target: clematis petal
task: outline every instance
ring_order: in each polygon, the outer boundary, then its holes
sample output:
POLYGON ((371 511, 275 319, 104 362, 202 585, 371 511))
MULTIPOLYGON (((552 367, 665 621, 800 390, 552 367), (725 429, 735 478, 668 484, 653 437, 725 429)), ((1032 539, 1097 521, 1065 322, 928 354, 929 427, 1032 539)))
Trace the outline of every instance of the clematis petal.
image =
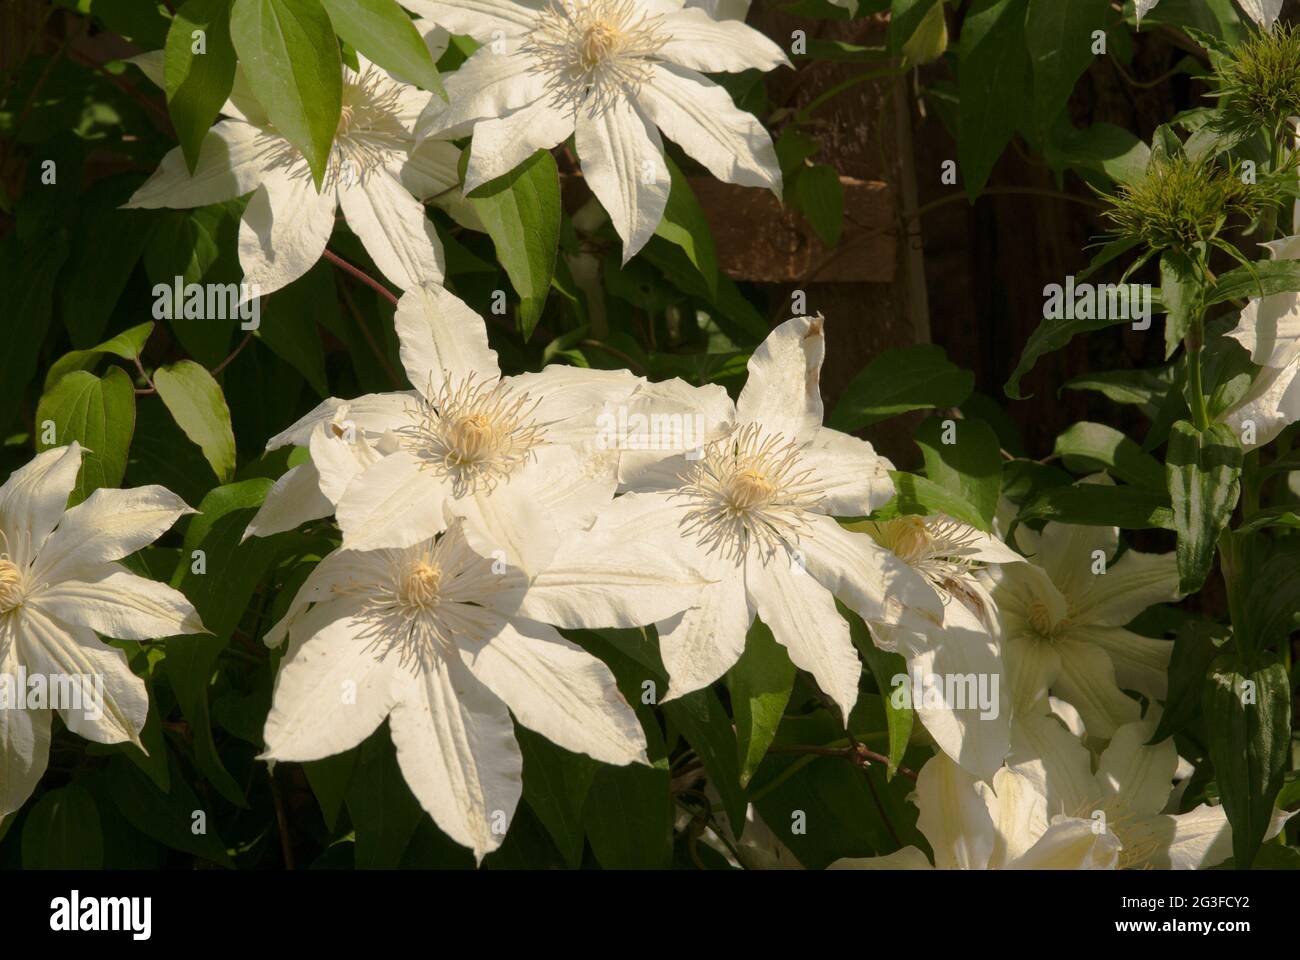
POLYGON ((498 30, 511 37, 528 32, 535 26, 537 17, 549 0, 408 0, 403 0, 403 6, 454 34, 468 36, 485 43, 498 30))
POLYGON ((358 598, 350 598, 333 609, 334 618, 320 627, 280 668, 264 732, 265 759, 288 761, 309 761, 331 756, 355 747, 374 732, 397 703, 398 692, 410 679, 410 671, 399 663, 399 655, 367 639, 375 628, 358 598))
POLYGON ((1017 775, 1026 778, 1045 799, 1048 816, 1062 815, 1088 817, 1101 806, 1102 794, 1091 770, 1091 757, 1086 747, 1055 717, 1041 710, 1017 715, 1011 730, 1012 751, 1006 763, 1017 775))
POLYGON ((751 555, 746 561, 745 584, 747 598, 779 643, 786 647, 793 663, 811 674, 819 686, 840 708, 844 718, 848 718, 858 698, 861 663, 850 637, 849 626, 837 610, 834 596, 805 570, 783 555, 772 556, 765 564, 751 555))
POLYGON ((1099 555, 1107 563, 1118 551, 1118 528, 1110 527, 1048 523, 1043 529, 1034 561, 1045 570, 1062 595, 1077 606, 1077 601, 1093 588, 1095 582, 1101 575, 1093 573, 1099 555))
POLYGON ((549 150, 565 141, 575 130, 574 112, 558 110, 548 98, 542 98, 498 118, 479 121, 474 128, 470 159, 466 171, 464 189, 469 192, 508 173, 540 150, 549 150))
POLYGON ((0 530, 4 535, 4 542, 0 547, 18 568, 25 568, 38 553, 64 514, 68 498, 74 488, 81 463, 83 448, 75 441, 68 446, 55 448, 40 453, 27 464, 12 472, 0 489, 0 530))
POLYGON ((1056 642, 1055 648, 1060 658, 1061 668, 1053 688, 1060 696, 1077 708, 1090 735, 1103 739, 1109 739, 1121 725, 1137 721, 1140 716, 1140 709, 1136 701, 1124 695, 1116 683, 1114 666, 1105 651, 1078 641, 1069 640, 1056 642))
POLYGON ((475 678, 458 658, 441 658, 435 668, 409 681, 390 717, 390 729, 401 771, 416 798, 441 829, 457 842, 472 849, 478 861, 501 844, 522 794, 522 758, 507 705, 475 678))
POLYGON ((1135 690, 1157 699, 1165 699, 1168 687, 1168 668, 1173 647, 1173 642, 1146 637, 1118 627, 1080 626, 1071 629, 1070 635, 1072 639, 1102 648, 1110 657, 1114 665, 1116 680, 1121 688, 1135 690))
MULTIPOLYGON (((1139 827, 1144 843, 1141 860, 1135 865, 1161 869, 1205 869, 1216 866, 1232 856, 1232 830, 1223 807, 1202 804, 1187 813, 1176 815, 1160 815, 1140 822, 1139 827)), ((1277 836, 1292 815, 1284 811, 1274 811, 1265 839, 1270 840, 1277 836)))
POLYGON ((305 274, 320 259, 334 227, 337 198, 332 190, 318 193, 310 177, 275 170, 255 191, 245 210, 239 229, 239 260, 244 273, 243 282, 253 288, 257 296, 267 295, 286 286, 305 274))
POLYGON ((525 373, 508 378, 512 391, 525 394, 530 398, 535 419, 545 427, 547 441, 552 444, 598 444, 602 426, 601 413, 631 397, 642 381, 626 370, 600 370, 550 364, 539 373, 525 373))
POLYGON ((343 428, 349 425, 368 434, 380 435, 411 422, 417 408, 418 394, 414 391, 366 395, 353 400, 330 398, 323 401, 308 414, 268 441, 267 450, 275 450, 287 446, 309 447, 313 433, 322 425, 336 424, 343 428))
POLYGON ((414 198, 399 181, 385 171, 375 171, 355 186, 339 189, 339 201, 348 225, 361 241, 383 275, 403 291, 427 283, 440 283, 445 274, 445 259, 441 242, 433 224, 426 215, 423 204, 414 198))
POLYGON ((1016 714, 1030 711, 1038 704, 1046 700, 1048 692, 1057 681, 1061 670, 1061 657, 1053 645, 1032 633, 1007 630, 1003 640, 1003 651, 1013 708, 1016 714))
POLYGON ((1157 554, 1128 550, 1118 561, 1108 567, 1105 574, 1088 576, 1074 595, 1073 619, 1080 623, 1117 627, 1127 624, 1149 607, 1158 603, 1174 602, 1179 599, 1177 561, 1174 553, 1157 554))
POLYGON ((28 600, 26 605, 40 610, 63 623, 91 629, 104 636, 123 640, 138 640, 206 632, 197 612, 182 592, 167 585, 133 574, 116 563, 101 565, 97 573, 84 573, 77 579, 62 580, 46 586, 28 600))
MULTIPOLYGON (((51 715, 49 711, 20 709, 14 704, 0 704, 0 821, 20 809, 34 791, 47 766, 51 731, 51 715)), ((7 650, 0 662, 0 675, 15 676, 19 665, 13 643, 6 638, 0 640, 0 649, 7 650)))
POLYGON ((596 111, 581 110, 577 116, 575 141, 584 178, 607 212, 624 245, 622 263, 626 263, 648 243, 661 221, 668 201, 671 179, 663 157, 662 141, 654 124, 632 100, 620 96, 596 111))
POLYGON ((498 633, 482 642, 462 641, 461 652, 471 673, 508 705, 518 722, 564 748, 610 764, 648 763, 645 737, 636 716, 619 691, 612 673, 602 662, 558 634, 551 626, 520 618, 506 623, 498 633))
POLYGON ((127 490, 98 488, 84 501, 67 511, 56 530, 43 546, 31 573, 32 578, 41 582, 54 582, 82 575, 106 562, 119 560, 149 545, 174 525, 180 517, 195 512, 172 492, 156 484, 127 490))
POLYGON ((28 603, 24 605, 21 628, 17 635, 17 658, 32 672, 78 684, 82 693, 82 708, 67 706, 59 711, 69 730, 89 740, 106 744, 130 742, 140 746, 139 735, 147 718, 148 701, 145 683, 130 670, 124 652, 101 642, 90 629, 57 621, 28 603), (101 704, 94 688, 101 678, 103 683, 101 704))
POLYGON ((1009 751, 1010 721, 1010 693, 1002 688, 1003 666, 999 647, 969 610, 959 603, 948 603, 942 628, 922 632, 904 631, 903 647, 910 674, 919 671, 922 677, 962 683, 955 703, 943 698, 920 696, 912 707, 940 748, 967 770, 983 781, 992 777, 1009 751))
POLYGON ((995 844, 995 826, 977 785, 979 781, 943 754, 936 754, 920 769, 916 784, 916 802, 920 811, 916 825, 929 841, 934 853, 937 868, 984 869, 988 864, 995 844))
POLYGON ((637 102, 648 117, 669 138, 705 167, 719 180, 744 186, 769 188, 780 197, 783 187, 781 169, 770 134, 753 115, 737 108, 727 90, 692 70, 668 62, 654 65, 652 79, 642 86, 637 95, 637 102))
POLYGON ((827 870, 929 870, 933 868, 925 854, 918 848, 909 846, 889 854, 875 857, 855 858, 843 858, 828 865, 827 870))
POLYGON ((405 292, 399 301, 394 321, 400 344, 400 354, 404 369, 411 383, 430 400, 436 400, 443 388, 454 387, 466 378, 473 377, 476 383, 490 383, 500 377, 497 355, 489 346, 486 327, 481 317, 463 301, 442 287, 431 284, 422 284, 405 292))
POLYGON ((664 60, 705 73, 740 72, 750 69, 768 71, 780 66, 791 66, 790 61, 780 47, 756 30, 737 20, 718 21, 699 8, 689 8, 666 15, 663 25, 664 32, 672 36, 658 52, 664 60))
POLYGON ((754 620, 755 610, 746 597, 743 578, 737 571, 709 585, 698 593, 695 605, 657 625, 662 660, 669 676, 669 687, 661 702, 705 688, 723 676, 743 655, 748 632, 754 620))
POLYGON ((153 175, 139 187, 125 206, 129 208, 165 208, 188 209, 227 201, 254 191, 270 173, 275 151, 284 147, 286 142, 242 120, 224 120, 217 123, 204 137, 195 169, 192 176, 180 147, 168 152, 153 175))
POLYGON ((748 378, 736 404, 739 423, 760 423, 767 431, 780 434, 790 441, 802 442, 814 439, 822 424, 824 411, 819 382, 825 351, 824 323, 820 318, 801 317, 789 320, 776 327, 754 352, 747 364, 748 378))
POLYGON ((500 49, 487 42, 444 81, 448 100, 432 99, 416 125, 417 143, 433 137, 452 139, 468 134, 475 123, 500 117, 537 101, 547 94, 545 73, 534 56, 514 49, 516 41, 503 38, 500 49))
POLYGON ((400 171, 399 178, 403 186, 418 200, 427 202, 460 186, 459 164, 462 151, 453 144, 440 140, 427 140, 411 151, 400 171))
POLYGON ((552 562, 535 577, 521 605, 521 615, 566 628, 633 628, 665 620, 696 604, 702 590, 716 577, 706 559, 679 530, 689 507, 661 496, 626 495, 612 502, 599 516, 592 530, 574 533, 562 539, 552 562))
POLYGON ((1167 738, 1156 744, 1146 745, 1155 731, 1155 723, 1148 719, 1119 727, 1100 757, 1096 776, 1105 798, 1114 798, 1126 813, 1143 817, 1154 816, 1164 809, 1169 798, 1178 761, 1177 751, 1172 738, 1167 738))
POLYGON ((320 491, 320 475, 313 462, 309 461, 289 470, 277 480, 245 530, 241 539, 252 537, 265 537, 295 529, 306 522, 331 516, 335 505, 320 491))
POLYGON ((888 472, 895 468, 889 460, 877 454, 870 443, 852 436, 820 426, 815 430, 812 440, 799 454, 801 467, 813 472, 810 482, 822 499, 818 510, 833 516, 866 516, 893 499, 896 491, 888 472))
POLYGON ((336 508, 336 517, 343 534, 343 546, 350 550, 409 547, 428 539, 445 529, 444 503, 447 495, 444 486, 435 475, 424 469, 421 460, 408 452, 400 451, 379 460, 356 477, 348 487, 336 508))
POLYGON ((1034 845, 1023 856, 1007 865, 1009 869, 1028 870, 1099 869, 1118 869, 1121 844, 1112 832, 1107 831, 1097 832, 1093 821, 1079 818, 1061 817, 1053 822, 1034 845))

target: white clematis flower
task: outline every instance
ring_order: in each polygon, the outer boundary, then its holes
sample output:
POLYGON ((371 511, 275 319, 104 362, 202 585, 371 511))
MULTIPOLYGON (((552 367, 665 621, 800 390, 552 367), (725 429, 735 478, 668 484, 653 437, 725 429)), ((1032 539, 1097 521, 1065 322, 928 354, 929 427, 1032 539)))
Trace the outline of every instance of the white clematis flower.
POLYGON ((405 5, 454 33, 469 35, 484 44, 446 83, 449 103, 430 104, 419 124, 420 136, 474 136, 464 187, 467 191, 507 173, 538 150, 553 148, 574 134, 585 181, 604 206, 624 244, 624 262, 646 245, 662 219, 671 185, 660 130, 723 181, 781 191, 781 173, 770 135, 755 117, 738 109, 725 89, 700 73, 772 69, 790 62, 777 45, 737 20, 717 21, 699 8, 684 8, 680 0, 407 0, 405 5))
MULTIPOLYGON (((125 653, 102 642, 96 634, 123 640, 140 640, 205 632, 196 610, 178 590, 135 575, 116 562, 153 542, 182 516, 193 512, 176 495, 157 485, 128 490, 97 489, 83 502, 66 510, 81 465, 82 448, 76 443, 41 453, 0 486, 0 673, 13 694, 22 675, 45 677, 51 691, 57 681, 80 688, 83 708, 58 708, 70 731, 99 743, 139 742, 149 707, 145 683, 130 670, 125 653), (95 687, 102 683, 102 703, 95 687)), ((51 712, 3 702, 0 706, 0 819, 20 808, 46 769, 50 739, 51 712)))
MULTIPOLYGON (((1046 806, 1031 812, 1035 820, 1064 815, 1082 818, 1120 841, 1119 868, 1198 869, 1215 866, 1232 855, 1232 831, 1222 807, 1203 804, 1184 814, 1168 812, 1179 760, 1172 738, 1147 746, 1158 724, 1158 707, 1143 719, 1118 727, 1093 769, 1092 756, 1078 738, 1053 717, 1041 711, 1018 718, 1013 729, 1013 750, 1007 765, 1034 784, 1034 788, 1046 798, 1046 806)), ((1290 815, 1279 811, 1275 813, 1267 836, 1271 839, 1282 829, 1290 815)))
MULTIPOLYGON (((917 825, 933 849, 936 869, 1115 869, 1121 856, 1120 841, 1111 833, 1095 831, 1093 822, 1085 816, 1049 815, 1049 801, 1035 780, 1006 767, 999 768, 989 784, 976 778, 942 754, 937 754, 924 765, 917 776, 915 800, 920 812, 917 825)), ((888 855, 866 858, 844 858, 830 865, 829 869, 931 869, 931 863, 919 848, 908 846, 888 855)))
POLYGON ((1120 726, 1140 719, 1139 704, 1121 691, 1124 687, 1161 700, 1167 695, 1167 671, 1172 644, 1124 630, 1125 625, 1153 604, 1176 601, 1179 597, 1175 554, 1149 554, 1130 549, 1116 562, 1111 562, 1118 550, 1118 528, 1047 524, 1040 535, 1021 527, 1019 536, 1033 562, 990 569, 992 596, 1002 617, 1004 654, 1016 714, 1028 713, 1052 691, 1078 710, 1090 734, 1108 740, 1120 726))
MULTIPOLYGON (((613 498, 617 483, 618 453, 596 448, 601 412, 632 394, 639 381, 630 372, 551 366, 539 373, 502 377, 482 319, 460 300, 440 287, 424 286, 404 294, 395 317, 404 368, 416 391, 363 397, 349 404, 330 399, 270 443, 310 445, 316 485, 324 499, 335 505, 346 549, 407 548, 445 529, 445 503, 455 514, 472 517, 506 557, 534 575, 547 567, 563 533, 589 524, 599 508, 613 498)), ((311 487, 310 470, 305 476, 282 480, 286 488, 269 500, 254 522, 254 534, 290 523, 295 506, 290 486, 311 487)), ((314 513, 325 509, 324 501, 316 499, 314 513)))
POLYGON ((1008 752, 1011 714, 1010 699, 1004 683, 999 624, 994 604, 983 581, 976 575, 977 564, 1019 563, 1024 559, 995 537, 947 516, 937 515, 926 517, 908 516, 849 525, 848 529, 862 531, 920 573, 944 607, 941 624, 922 616, 907 617, 900 624, 868 623, 877 647, 904 655, 910 677, 942 681, 957 677, 974 679, 977 687, 959 686, 953 691, 963 698, 980 689, 989 694, 990 702, 982 705, 976 697, 949 703, 946 686, 932 688, 945 696, 926 696, 924 690, 913 690, 912 706, 939 747, 973 775, 985 779, 994 775, 1008 752))
MULTIPOLYGON (((1287 426, 1300 420, 1300 294, 1289 292, 1250 300, 1241 313, 1237 327, 1228 334, 1250 352, 1252 361, 1262 368, 1246 396, 1222 418, 1243 440, 1243 446, 1250 449, 1272 442, 1287 426), (1248 423, 1253 425, 1253 431, 1245 430, 1248 423)), ((1263 244, 1275 260, 1300 260, 1300 235, 1263 244)))
MULTIPOLYGON (((1284 0, 1236 0, 1243 12, 1261 28, 1270 31, 1280 15, 1284 0)), ((1136 18, 1140 26, 1141 18, 1157 6, 1160 0, 1136 0, 1136 18)))
MULTIPOLYGON (((318 192, 304 155, 277 131, 241 81, 221 112, 226 116, 205 137, 193 176, 179 147, 169 152, 154 175, 136 191, 127 206, 138 208, 193 208, 252 194, 239 229, 239 257, 246 283, 259 295, 270 294, 302 276, 321 258, 334 227, 338 209, 383 274, 402 290, 430 281, 440 282, 445 274, 442 246, 421 202, 457 187, 460 150, 448 143, 430 140, 415 147, 414 124, 432 95, 395 78, 359 55, 359 72, 343 66, 342 110, 324 182, 318 192)), ((162 80, 156 60, 136 60, 147 74, 162 80)))
POLYGON ((567 749, 613 764, 648 763, 644 733, 606 666, 546 625, 524 617, 519 605, 529 586, 524 572, 491 558, 489 542, 480 540, 461 519, 453 518, 445 534, 402 549, 361 552, 343 549, 322 560, 300 592, 295 605, 315 604, 287 627, 291 650, 279 673, 265 731, 265 759, 307 761, 334 755, 362 743, 387 717, 402 773, 420 803, 443 831, 481 858, 499 846, 522 792, 522 759, 511 718, 567 749))
MULTIPOLYGON (((697 460, 686 461, 676 487, 626 493, 602 512, 587 535, 570 537, 555 555, 553 570, 602 566, 610 571, 635 570, 657 558, 674 558, 683 570, 700 572, 708 581, 693 608, 657 624, 663 660, 671 679, 666 699, 703 688, 723 675, 740 658, 754 616, 761 617, 796 665, 808 671, 848 717, 857 699, 861 666, 847 624, 836 609, 836 596, 869 621, 895 619, 907 608, 920 609, 937 621, 944 612, 939 598, 918 574, 868 537, 844 530, 833 515, 866 516, 893 496, 888 463, 865 441, 825 428, 818 380, 825 348, 822 319, 797 318, 776 328, 750 359, 748 381, 728 419, 735 419, 734 432, 708 445, 697 460)), ((528 598, 535 617, 563 626, 579 626, 585 615, 582 607, 540 588, 528 598)), ((630 612, 617 626, 639 626, 630 612)))

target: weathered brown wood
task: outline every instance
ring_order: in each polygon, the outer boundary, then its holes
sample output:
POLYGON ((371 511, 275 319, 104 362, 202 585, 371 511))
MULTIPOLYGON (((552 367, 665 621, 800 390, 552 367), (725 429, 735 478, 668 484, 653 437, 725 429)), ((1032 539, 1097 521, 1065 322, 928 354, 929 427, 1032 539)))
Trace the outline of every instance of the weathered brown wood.
POLYGON ((879 181, 864 181, 849 177, 840 177, 845 199, 845 228, 838 246, 830 250, 823 245, 806 219, 766 191, 724 183, 709 177, 691 177, 691 187, 704 210, 714 238, 721 268, 731 279, 771 283, 892 283, 897 273, 897 240, 894 229, 896 199, 889 184, 879 181))

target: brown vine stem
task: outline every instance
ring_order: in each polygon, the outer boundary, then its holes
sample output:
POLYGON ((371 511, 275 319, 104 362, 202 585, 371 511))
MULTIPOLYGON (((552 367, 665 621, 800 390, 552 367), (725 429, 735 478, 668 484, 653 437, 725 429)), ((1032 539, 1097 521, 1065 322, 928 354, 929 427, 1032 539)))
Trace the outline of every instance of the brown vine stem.
POLYGON ((624 362, 631 371, 642 376, 646 375, 646 369, 627 353, 602 341, 591 339, 585 339, 580 341, 579 345, 604 352, 624 362))
MULTIPOLYGON (((890 758, 870 749, 859 742, 845 746, 821 746, 801 745, 781 747, 777 746, 771 748, 770 753, 837 758, 849 760, 860 766, 866 766, 872 763, 878 763, 888 766, 890 758)), ((918 775, 909 768, 900 765, 897 772, 914 781, 918 775)))
MULTIPOLYGON (((1081 204, 1101 210, 1106 209, 1106 205, 1090 198, 1043 188, 1027 187, 988 187, 983 190, 976 199, 986 196, 998 196, 1002 195, 1043 197, 1081 204)), ((926 203, 910 214, 905 215, 907 219, 917 219, 934 210, 946 205, 968 199, 966 193, 955 193, 926 203)))
POLYGON ((250 330, 233 351, 214 368, 210 372, 214 377, 220 374, 245 348, 253 338, 254 333, 250 330))
POLYGON ((377 280, 331 251, 327 248, 323 253, 323 258, 358 281, 372 288, 387 300, 396 308, 399 298, 377 280))

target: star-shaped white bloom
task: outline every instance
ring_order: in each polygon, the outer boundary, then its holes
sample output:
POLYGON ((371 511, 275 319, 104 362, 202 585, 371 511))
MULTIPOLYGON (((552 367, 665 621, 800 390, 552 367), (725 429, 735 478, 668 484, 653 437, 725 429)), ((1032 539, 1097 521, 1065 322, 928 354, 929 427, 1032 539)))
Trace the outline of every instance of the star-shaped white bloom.
MULTIPOLYGON (((1287 426, 1300 420, 1300 294, 1287 292, 1261 298, 1251 299, 1241 313, 1238 325, 1228 334, 1250 352, 1252 361, 1262 368, 1247 394, 1222 418, 1243 440, 1243 445, 1249 449, 1272 442, 1287 426), (1247 431, 1247 424, 1252 424, 1254 429, 1247 431)), ((1263 244, 1275 260, 1300 260, 1300 236, 1293 236, 1263 244)))
MULTIPOLYGON (((904 655, 910 675, 925 678, 970 678, 988 693, 992 705, 978 703, 979 697, 949 703, 946 688, 942 697, 915 695, 910 699, 914 710, 941 749, 971 773, 980 778, 992 777, 1009 751, 1010 699, 1004 683, 999 624, 994 604, 983 581, 976 575, 977 564, 1021 563, 1024 559, 996 538, 943 514, 927 517, 905 516, 885 521, 850 524, 849 529, 863 531, 922 575, 944 607, 943 619, 939 624, 923 616, 906 617, 898 624, 868 623, 877 646, 904 655)), ((969 692, 968 685, 954 688, 964 698, 969 692)))
MULTIPOLYGON (((1082 818, 1099 830, 1115 837, 1123 847, 1119 856, 1119 868, 1198 869, 1213 867, 1232 855, 1232 831, 1222 807, 1203 804, 1184 814, 1173 813, 1169 806, 1179 760, 1172 737, 1147 746, 1158 725, 1159 709, 1153 707, 1145 718, 1120 726, 1094 764, 1092 755, 1076 735, 1043 709, 1018 718, 1013 728, 1013 749, 1007 763, 1013 771, 1031 781, 1044 802, 1025 812, 1026 819, 1036 824, 1061 815, 1082 818)), ((1275 811, 1267 837, 1276 837, 1290 815, 1275 811)))
MULTIPOLYGON (((274 128, 238 73, 232 98, 222 107, 223 119, 205 136, 193 176, 179 147, 170 151, 152 177, 138 189, 126 206, 140 208, 193 208, 252 194, 239 229, 239 257, 246 283, 259 295, 270 294, 302 276, 319 260, 331 235, 338 209, 384 275, 402 290, 430 281, 440 282, 445 274, 442 246, 421 202, 457 187, 460 150, 445 141, 427 141, 415 147, 414 125, 432 95, 397 79, 359 55, 359 72, 343 66, 342 110, 322 188, 318 192, 305 157, 274 128)), ((135 61, 161 85, 161 54, 135 61)))
POLYGON ((401 771, 418 800, 443 831, 481 858, 501 844, 522 791, 522 759, 511 718, 567 749, 613 764, 648 763, 644 733, 606 666, 548 626, 530 619, 519 610, 529 582, 521 570, 491 557, 492 546, 459 518, 450 518, 446 533, 403 549, 368 551, 339 550, 322 560, 303 587, 294 605, 313 607, 274 629, 268 643, 290 637, 290 651, 280 670, 265 731, 265 759, 307 761, 330 756, 357 746, 387 718, 401 771))
MULTIPOLYGON (((149 710, 145 683, 131 671, 123 652, 102 642, 96 634, 129 641, 205 632, 197 613, 180 591, 135 575, 116 562, 153 542, 190 510, 177 496, 157 485, 128 490, 97 489, 83 502, 66 510, 82 459, 82 448, 77 443, 41 452, 32 462, 13 473, 0 489, 0 674, 14 693, 21 673, 78 685, 85 709, 59 709, 70 731, 99 743, 131 742, 137 745, 149 710), (103 704, 93 688, 102 681, 103 704)), ((0 819, 22 806, 46 768, 50 738, 51 713, 8 703, 0 706, 0 819)))
POLYGON ((632 394, 639 380, 628 372, 549 366, 541 372, 503 377, 488 342, 485 324, 467 305, 441 287, 427 286, 408 291, 401 299, 395 319, 403 365, 416 391, 366 396, 351 402, 331 399, 268 444, 310 446, 313 465, 303 474, 281 479, 283 486, 254 518, 253 534, 293 526, 301 504, 293 489, 320 490, 311 512, 326 516, 332 503, 348 549, 401 548, 426 540, 445 528, 444 503, 459 515, 473 517, 506 556, 534 574, 547 567, 563 533, 586 524, 615 494, 619 454, 596 448, 602 411, 632 394))
POLYGON ((1078 710, 1090 734, 1106 740, 1121 726, 1140 719, 1139 703, 1122 693, 1122 687, 1162 700, 1167 694, 1167 671, 1172 643, 1139 635, 1123 628, 1151 605, 1179 599, 1175 554, 1151 554, 1129 549, 1114 563, 1118 548, 1118 528, 1047 523, 1040 535, 1021 527, 1018 537, 1033 563, 1004 565, 987 571, 994 584, 992 594, 1003 623, 1003 651, 1016 714, 1028 713, 1052 691, 1078 710))
POLYGON ((723 181, 781 191, 781 172, 770 136, 754 116, 737 109, 727 91, 700 73, 772 69, 790 62, 776 45, 738 20, 716 21, 700 8, 684 8, 679 0, 411 0, 404 4, 452 32, 470 36, 484 45, 446 82, 449 103, 430 104, 419 125, 420 136, 456 137, 474 133, 464 189, 469 190, 504 175, 538 150, 554 148, 573 134, 585 181, 608 212, 624 244, 625 262, 646 244, 662 219, 671 185, 660 130, 723 181))
MULTIPOLYGON (((979 780, 943 754, 937 754, 924 764, 917 777, 915 800, 920 813, 916 824, 933 849, 936 869, 1116 869, 1121 855, 1121 842, 1111 833, 1096 830, 1088 814, 1048 816, 1048 800, 1035 780, 1007 767, 999 767, 990 783, 979 780)), ((908 846, 885 856, 841 859, 830 865, 830 869, 931 869, 931 862, 919 848, 908 846)))
MULTIPOLYGON (((833 516, 865 516, 894 496, 889 463, 864 441, 824 427, 819 380, 825 345, 821 318, 797 318, 780 325, 751 356, 748 382, 725 419, 735 422, 733 431, 699 453, 677 456, 675 485, 665 489, 648 477, 647 488, 622 495, 600 515, 587 535, 570 537, 556 553, 553 570, 593 563, 612 571, 634 570, 656 558, 673 557, 684 571, 699 571, 708 581, 693 608, 657 624, 664 664, 670 676, 669 698, 700 689, 721 677, 741 656, 749 627, 757 615, 848 717, 857 699, 861 666, 847 624, 836 609, 836 597, 869 621, 896 620, 905 609, 919 610, 938 622, 944 607, 933 589, 905 563, 864 535, 843 530, 833 516)), ((538 617, 561 626, 577 626, 585 614, 581 607, 539 588, 532 598, 538 617)), ((618 626, 637 626, 630 612, 618 626)))
MULTIPOLYGON (((1271 30, 1279 17, 1284 0, 1236 0, 1244 13, 1260 27, 1265 30, 1271 30)), ((1139 24, 1143 16, 1157 6, 1160 0, 1136 0, 1136 18, 1139 24)))

